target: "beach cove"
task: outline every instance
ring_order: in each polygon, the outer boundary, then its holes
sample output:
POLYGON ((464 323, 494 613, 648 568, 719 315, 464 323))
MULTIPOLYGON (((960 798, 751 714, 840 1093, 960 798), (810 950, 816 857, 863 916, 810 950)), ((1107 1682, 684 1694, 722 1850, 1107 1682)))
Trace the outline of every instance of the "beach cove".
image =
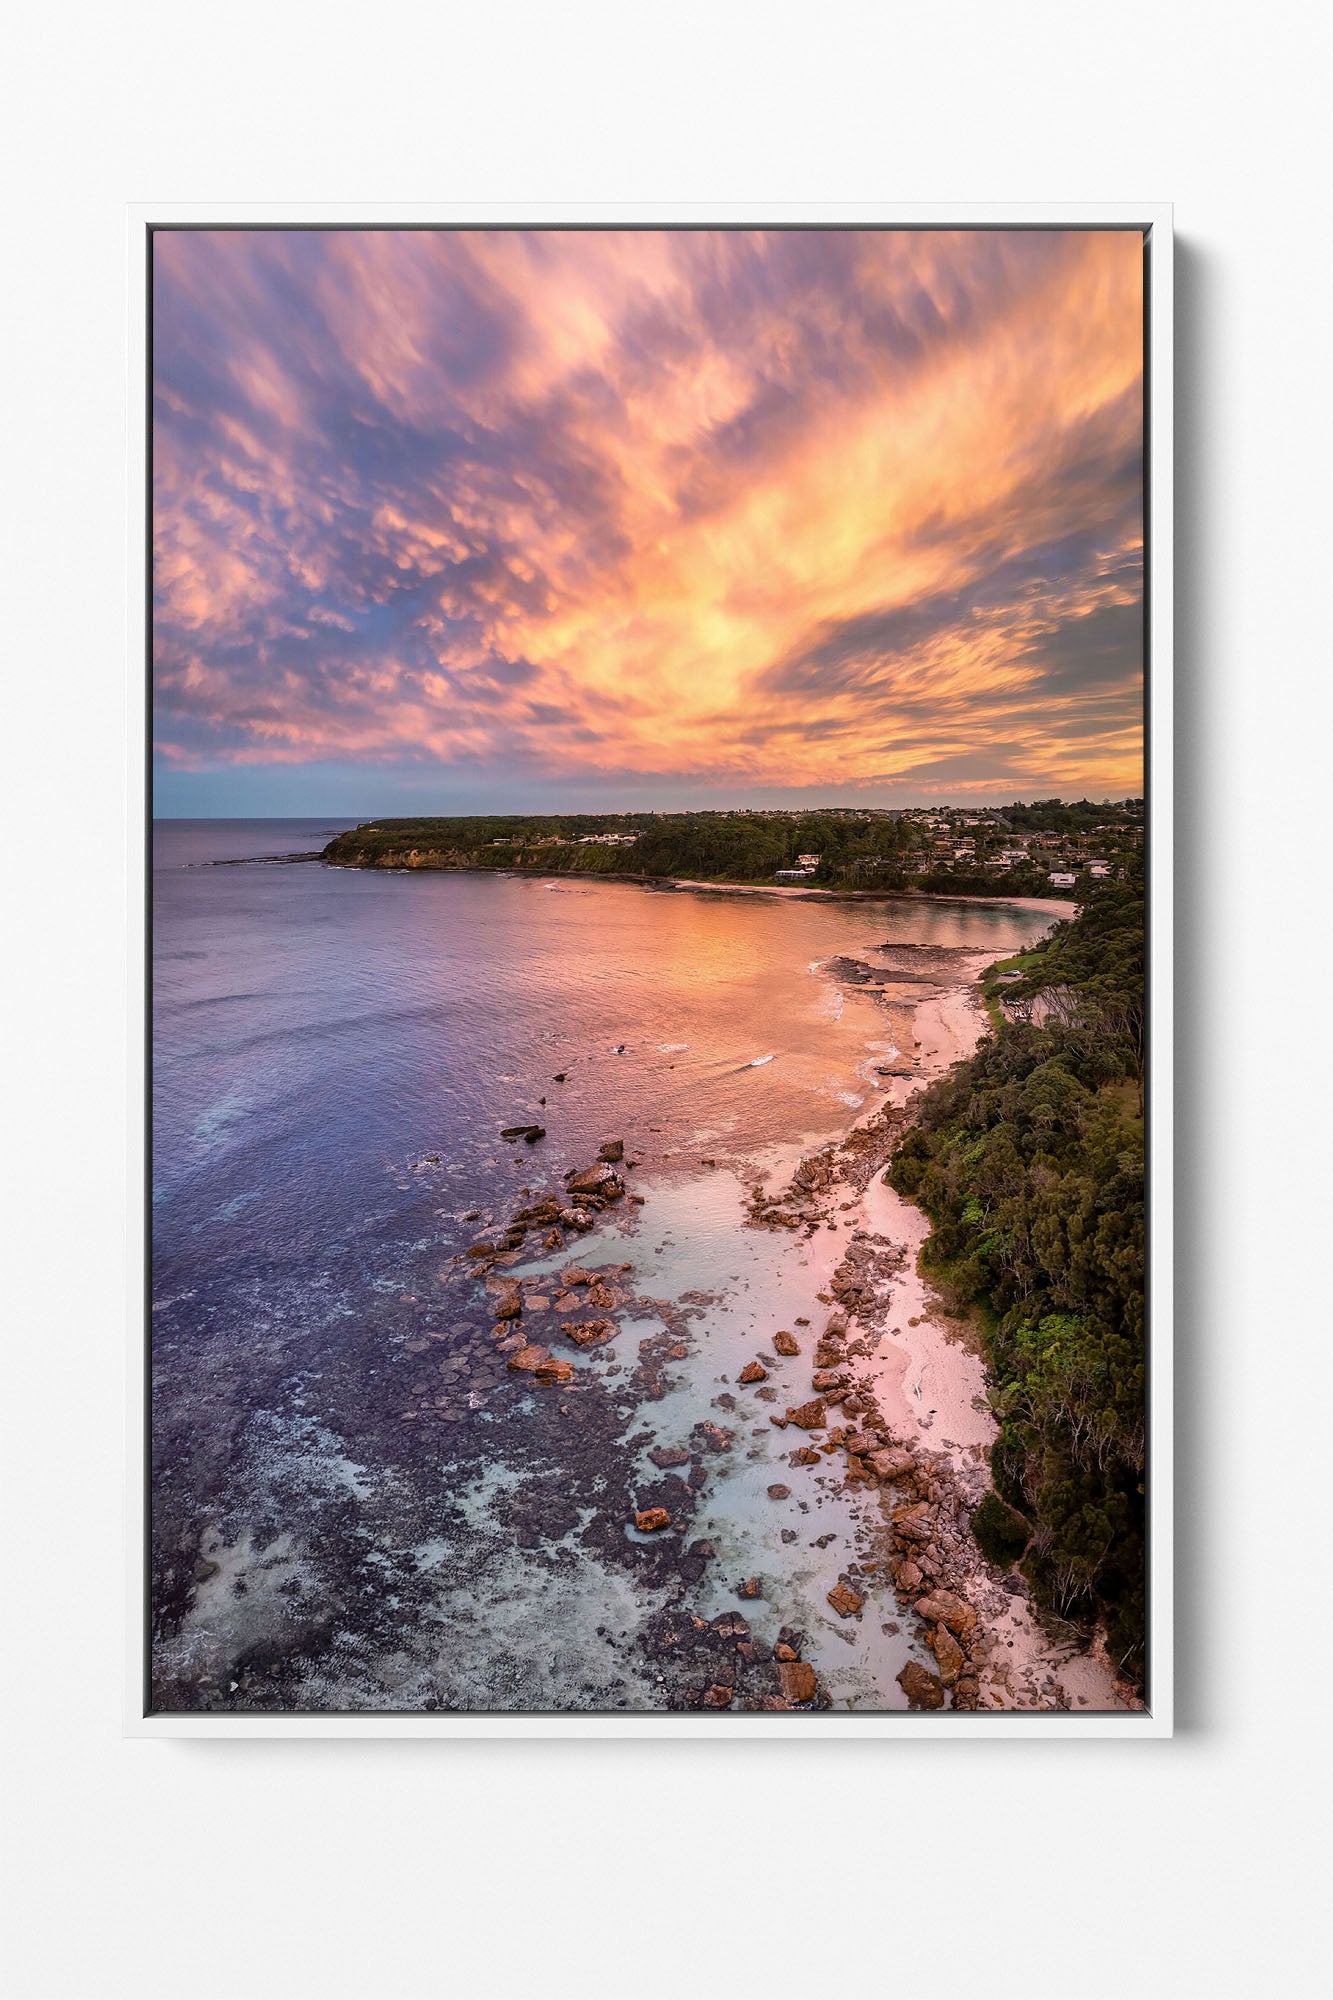
MULTIPOLYGON (((158 1067, 172 1084, 158 1132, 154 1443, 159 1699, 179 1708, 550 1709, 791 1706, 898 1709, 933 1675, 957 1706, 1114 1708, 1124 1700, 1096 1661, 1039 1628, 1020 1589, 972 1566, 966 1588, 988 1653, 963 1674, 912 1590, 894 1590, 894 1510, 935 1486, 964 1552, 967 1499, 985 1486, 990 1419, 978 1359, 922 1293, 914 1262, 925 1220, 881 1183, 880 1166, 910 1095, 976 1043, 978 972, 1042 934, 1060 906, 750 902, 607 883, 374 875, 311 866, 200 868, 199 861, 239 858, 232 828, 160 849, 158 1067), (786 1417, 817 1399, 812 1378, 832 1321, 848 1381, 809 1431, 786 1417), (911 1453, 895 1484, 869 1462, 893 1449, 911 1453), (515 1215, 555 1200, 556 1217, 514 1225, 515 1215), (868 1457, 845 1444, 883 1418, 868 1457)), ((957 1548, 943 1546, 944 1573, 963 1584, 957 1548)), ((279 851, 258 828, 243 853, 279 851)))

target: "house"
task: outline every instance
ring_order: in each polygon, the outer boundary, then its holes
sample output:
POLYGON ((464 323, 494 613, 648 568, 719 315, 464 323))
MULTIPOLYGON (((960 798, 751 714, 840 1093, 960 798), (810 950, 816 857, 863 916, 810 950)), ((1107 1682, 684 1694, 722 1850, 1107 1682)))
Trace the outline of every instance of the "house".
POLYGON ((781 869, 775 872, 774 881, 786 883, 804 882, 812 879, 815 871, 811 868, 781 869))
POLYGON ((807 869, 812 871, 819 866, 821 858, 820 854, 799 854, 797 858, 796 864, 799 869, 807 869))
POLYGON ((1048 876, 1048 880, 1053 887, 1060 888, 1071 888, 1075 885, 1076 877, 1072 872, 1051 871, 1048 876))
POLYGON ((1092 879, 1097 880, 1107 879, 1112 874, 1111 863, 1103 861, 1094 861, 1089 864, 1088 871, 1092 879))

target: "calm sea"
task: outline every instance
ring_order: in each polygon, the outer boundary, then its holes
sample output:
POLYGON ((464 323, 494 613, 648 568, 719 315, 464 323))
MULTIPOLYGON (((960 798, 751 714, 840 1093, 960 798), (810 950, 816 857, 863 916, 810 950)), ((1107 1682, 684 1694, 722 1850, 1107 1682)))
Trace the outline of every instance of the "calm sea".
MULTIPOLYGON (((601 1490, 618 1526, 648 1439, 712 1406, 725 1361, 800 1284, 800 1247, 740 1229, 740 1173, 788 1148, 842 1131, 863 1107, 893 1040, 881 1005, 820 969, 889 941, 1011 952, 1041 934, 1047 914, 1005 904, 799 902, 651 890, 625 883, 349 871, 275 857, 319 849, 346 821, 159 822, 154 830, 153 1107, 154 1481, 159 1701, 167 1707, 652 1706, 633 1648, 634 1622, 668 1583, 625 1567, 596 1517, 601 1490), (644 1413, 609 1355, 588 1363, 589 1400, 607 1403, 593 1445, 574 1447, 544 1404, 480 1356, 485 1299, 436 1305, 448 1261, 530 1189, 554 1186, 608 1137, 624 1138, 645 1208, 617 1215, 579 1255, 634 1264, 634 1287, 658 1299, 703 1292, 712 1300, 672 1395, 644 1413), (460 1406, 426 1439, 401 1421, 406 1383, 428 1339, 460 1406), (499 1129, 531 1120, 547 1128, 537 1146, 504 1144, 499 1129)), ((735 1514, 736 1560, 796 1562, 721 1475, 701 1503, 724 1542, 735 1514)), ((884 1663, 847 1660, 848 1700, 867 1704, 884 1663)), ((770 1447, 759 1437, 731 1477, 762 1488, 770 1447)))

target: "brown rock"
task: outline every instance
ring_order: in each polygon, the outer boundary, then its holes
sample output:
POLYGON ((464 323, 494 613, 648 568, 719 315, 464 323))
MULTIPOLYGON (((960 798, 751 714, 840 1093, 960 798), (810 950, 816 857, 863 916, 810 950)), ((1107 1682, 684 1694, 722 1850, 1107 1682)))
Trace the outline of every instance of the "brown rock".
POLYGON ((978 1616, 972 1606, 952 1592, 947 1590, 934 1590, 929 1596, 919 1599, 915 1606, 918 1615, 930 1622, 942 1624, 956 1635, 965 1636, 976 1628, 978 1616))
POLYGON ((798 1655, 792 1647, 784 1642, 779 1642, 774 1649, 774 1659, 780 1663, 790 1663, 798 1660, 798 1655))
POLYGON ((817 1465, 820 1461, 820 1453, 810 1447, 806 1446, 800 1448, 795 1455, 797 1463, 808 1465, 817 1465))
POLYGON ((624 1158, 624 1145, 623 1140, 617 1138, 603 1142, 598 1153, 598 1161, 605 1163, 618 1163, 624 1158))
POLYGON ((904 1595, 909 1594, 919 1586, 923 1580, 922 1570, 911 1560, 902 1560, 898 1565, 894 1573, 896 1586, 904 1595))
POLYGON ((787 1701, 793 1703, 807 1702, 813 1699, 817 1690, 816 1674, 812 1666, 804 1662, 795 1661, 779 1664, 779 1676, 782 1693, 787 1701))
POLYGON ((890 1482, 900 1480, 914 1470, 914 1461, 910 1453, 901 1447, 896 1446, 876 1451, 871 1455, 870 1462, 872 1468, 879 1478, 890 1482))
POLYGON ((942 1624, 930 1628, 927 1637, 927 1641, 937 1660, 943 1685, 950 1686, 957 1680, 966 1662, 966 1657, 956 1638, 942 1624))
POLYGON ((624 1191, 624 1184, 609 1164, 600 1162, 592 1166, 577 1171, 568 1178, 566 1185, 571 1196, 601 1196, 606 1199, 616 1200, 624 1191))
POLYGON ((845 1372, 835 1369, 816 1369, 812 1375, 812 1387, 818 1391, 825 1392, 845 1389, 846 1383, 845 1372))
POLYGON ((767 1380, 767 1371, 758 1361, 752 1361, 741 1370, 738 1379, 742 1383, 755 1383, 767 1380))
POLYGON ((508 1366, 510 1370, 518 1372, 535 1372, 545 1363, 551 1360, 550 1350, 542 1346, 525 1344, 511 1353, 508 1358, 508 1366))
POLYGON ((553 1356, 538 1365, 534 1372, 536 1380, 545 1384, 562 1384, 570 1381, 574 1374, 572 1363, 565 1359, 553 1356))
POLYGON ((910 1661, 898 1675, 897 1679, 912 1707, 938 1710, 944 1706, 944 1689, 939 1679, 915 1661, 910 1661))
POLYGON ((517 1286, 509 1286, 495 1302, 494 1311, 497 1321, 505 1321, 519 1318, 522 1313, 522 1298, 517 1286))
POLYGON ((845 1582, 840 1581, 827 1595, 827 1600, 843 1619, 851 1617, 860 1611, 864 1603, 864 1599, 856 1594, 845 1582))
POLYGON ((863 1431, 853 1431, 845 1438, 845 1446, 848 1451, 861 1456, 867 1456, 877 1448, 878 1440, 874 1435, 863 1431))
POLYGON ((660 1469, 667 1470, 689 1463, 690 1454, 687 1449, 658 1446, 648 1452, 649 1459, 660 1469))
POLYGON ((670 1526, 671 1517, 667 1509, 659 1506, 636 1512, 635 1517, 635 1526, 640 1532, 649 1533, 657 1532, 670 1526))
POLYGON ((779 1331, 773 1337, 773 1345, 775 1352, 782 1356, 791 1357, 799 1355, 800 1351, 799 1343, 791 1333, 786 1331, 779 1331))
POLYGON ((788 1408, 786 1415, 790 1422, 807 1431, 823 1428, 825 1421, 825 1406, 822 1400, 816 1399, 795 1408, 788 1408))
POLYGON ((790 1497, 790 1488, 784 1484, 774 1483, 767 1487, 767 1494, 770 1499, 777 1500, 783 1500, 790 1497))
POLYGON ((741 1581, 737 1586, 737 1593, 741 1598, 749 1600, 762 1598, 762 1579, 758 1576, 753 1576, 741 1581))
POLYGON ((713 1685, 706 1690, 702 1698, 702 1705, 711 1708, 727 1708, 733 1700, 733 1689, 723 1685, 713 1685))
POLYGON ((582 1347, 594 1346, 604 1344, 614 1337, 617 1329, 613 1321, 604 1318, 587 1321, 561 1323, 564 1335, 582 1347))

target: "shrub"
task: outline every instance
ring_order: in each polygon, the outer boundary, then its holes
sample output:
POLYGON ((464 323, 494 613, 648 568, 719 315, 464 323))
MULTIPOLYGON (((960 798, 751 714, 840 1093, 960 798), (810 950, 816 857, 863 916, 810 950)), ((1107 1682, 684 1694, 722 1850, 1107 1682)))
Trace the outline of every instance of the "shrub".
POLYGON ((1029 1538, 1028 1525, 1020 1514, 1006 1504, 993 1489, 984 1496, 973 1517, 971 1533, 986 1559, 1000 1568, 1010 1568, 1024 1554, 1029 1538))

